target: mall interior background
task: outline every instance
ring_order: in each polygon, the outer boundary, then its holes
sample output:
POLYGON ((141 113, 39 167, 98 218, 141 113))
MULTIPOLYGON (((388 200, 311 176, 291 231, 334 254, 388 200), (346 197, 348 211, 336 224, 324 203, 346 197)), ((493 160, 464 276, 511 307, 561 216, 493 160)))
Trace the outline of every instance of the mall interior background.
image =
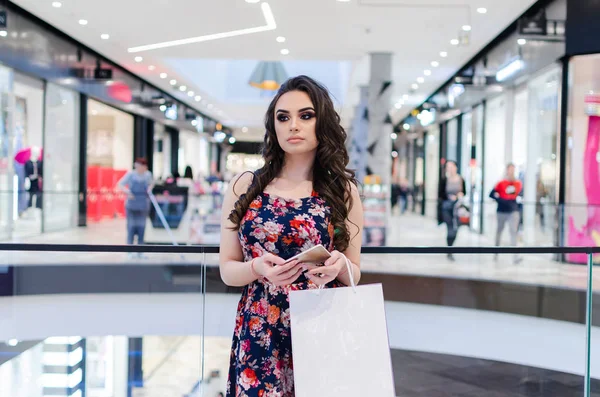
MULTIPOLYGON (((154 210, 147 222, 147 242, 155 246, 176 243, 198 247, 197 254, 148 254, 144 260, 129 261, 123 253, 6 253, 0 264, 0 353, 0 397, 44 397, 48 395, 122 397, 135 395, 217 396, 226 386, 230 335, 239 291, 225 287, 219 279, 216 253, 201 253, 202 245, 218 245, 221 195, 234 175, 261 167, 262 118, 273 91, 257 89, 252 77, 274 62, 290 76, 306 73, 327 85, 349 136, 347 147, 360 177, 365 215, 365 247, 444 245, 444 229, 437 225, 438 186, 447 161, 455 161, 465 181, 471 213, 470 224, 461 228, 457 245, 469 248, 493 245, 496 228, 496 203, 487 196, 512 162, 523 185, 519 247, 600 247, 600 130, 597 94, 600 87, 599 7, 583 0, 505 1, 502 7, 491 1, 467 1, 468 5, 426 6, 410 10, 391 1, 375 6, 372 1, 308 1, 306 7, 320 11, 314 26, 336 22, 335 29, 306 32, 293 21, 311 18, 290 5, 237 0, 191 5, 208 32, 267 22, 266 29, 257 35, 155 50, 128 51, 140 44, 163 40, 163 35, 141 23, 140 2, 75 5, 69 1, 19 0, 0 4, 0 16, 6 11, 7 27, 0 26, 0 243, 67 244, 124 244, 125 236, 124 196, 115 186, 139 156, 147 159, 156 184, 153 191, 173 233, 168 233, 154 210), (390 204, 391 182, 407 187, 406 210, 390 204), (93 15, 112 21, 115 27, 108 32, 93 15), (201 12, 208 7, 223 18, 205 18, 201 12), (85 317, 92 304, 99 318, 73 321, 85 317), (55 317, 40 317, 48 306, 56 310, 55 317), (106 17, 110 7, 121 7, 123 12, 106 17), (269 14, 278 21, 276 29, 269 25, 269 14), (355 19, 360 28, 348 26, 355 19)), ((550 396, 548 384, 561 385, 561 396, 582 395, 585 351, 586 293, 597 292, 598 276, 587 272, 588 253, 526 255, 521 267, 483 255, 463 254, 456 265, 432 255, 364 255, 366 282, 383 282, 398 395, 412 396, 426 384, 429 395, 458 395, 453 386, 479 396, 489 387, 490 372, 509 380, 498 388, 499 395, 550 396), (427 330, 448 329, 444 344, 427 330), (452 362, 460 362, 467 369, 455 376, 452 362), (439 373, 429 372, 431 359, 440 365, 439 373), (431 379, 443 373, 444 380, 435 386, 431 379), (421 321, 402 321, 417 314, 421 321)), ((592 363, 598 359, 598 320, 594 320, 591 335, 592 363)), ((158 2, 147 5, 147 20, 160 20, 162 10, 158 2)), ((170 31, 191 32, 189 25, 169 21, 170 31)), ((600 379, 596 364, 591 367, 592 378, 600 379)))

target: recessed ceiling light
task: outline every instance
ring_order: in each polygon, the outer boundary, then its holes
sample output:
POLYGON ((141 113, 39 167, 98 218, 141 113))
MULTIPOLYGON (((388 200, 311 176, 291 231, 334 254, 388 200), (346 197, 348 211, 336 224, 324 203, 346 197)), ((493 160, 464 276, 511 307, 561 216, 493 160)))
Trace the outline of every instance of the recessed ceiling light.
POLYGON ((229 143, 233 145, 234 143, 235 145, 236 139, 235 137, 234 137, 230 137, 229 139, 229 143))
POLYGON ((101 34, 101 39, 104 40, 108 40, 110 37, 110 35, 108 34, 101 34))
POLYGON ((0 36, 2 37, 6 37, 8 33, 6 33, 8 32, 4 30, 0 30, 0 36))
POLYGON ((289 49, 282 49, 281 52, 282 55, 288 55, 290 53, 289 49))
POLYGON ((400 109, 402 106, 403 105, 399 102, 398 102, 394 105, 396 109, 400 109))
POLYGON ((175 84, 176 86, 177 82, 175 79, 171 79, 173 80, 170 80, 170 84, 174 86, 175 84))
POLYGON ((200 95, 196 95, 198 96, 195 96, 195 101, 200 102, 202 98, 200 95))
POLYGON ((479 7, 481 8, 477 8, 477 12, 481 14, 486 14, 487 12, 487 8, 483 7, 479 7))
POLYGON ((518 44, 522 46, 526 44, 527 42, 527 40, 522 38, 517 40, 518 44))
POLYGON ((88 24, 88 21, 84 19, 81 19, 77 22, 79 22, 79 24, 84 26, 88 24))
POLYGON ((163 79, 167 78, 168 77, 167 73, 163 73, 165 72, 161 73, 160 74, 160 78, 163 79))
POLYGON ((195 118, 194 120, 191 121, 191 123, 193 126, 197 126, 198 122, 195 118))
POLYGON ((415 83, 414 82, 411 86, 413 90, 414 89, 415 90, 419 88, 419 85, 415 83))
POLYGON ((431 64, 432 67, 437 67, 439 66, 439 62, 437 61, 432 61, 431 64))
POLYGON ((469 25, 463 25, 462 28, 463 31, 467 31, 467 32, 472 30, 472 27, 469 25))
POLYGON ((166 105, 162 105, 159 107, 160 111, 164 111, 163 112, 167 110, 167 106, 166 105))
POLYGON ((54 8, 58 8, 62 7, 62 3, 58 1, 54 1, 52 4, 52 5, 54 8))
POLYGON ((189 97, 193 97, 195 93, 192 91, 188 91, 188 95, 189 97))
POLYGON ((448 53, 446 51, 442 51, 441 53, 440 51, 440 56, 443 57, 443 58, 448 56, 448 53))
POLYGON ((187 90, 187 87, 184 85, 183 85, 179 87, 179 89, 182 93, 183 92, 187 90))
POLYGON ((403 97, 404 100, 408 100, 409 99, 409 95, 408 94, 404 94, 403 97))
POLYGON ((134 58, 135 62, 138 62, 139 63, 143 61, 143 57, 139 56, 137 56, 134 58))
POLYGON ((248 128, 246 127, 242 127, 242 131, 243 133, 247 133, 248 132, 248 128))
POLYGON ((417 82, 422 84, 423 82, 424 84, 425 79, 422 77, 418 77, 417 80, 417 82))
POLYGON ((10 339, 7 343, 8 345, 12 347, 17 346, 17 344, 20 342, 16 339, 10 339))
POLYGON ((426 76, 430 76, 432 74, 431 70, 426 69, 425 71, 424 69, 424 75, 426 76))
POLYGON ((286 40, 286 38, 282 36, 278 36, 276 39, 276 41, 280 43, 284 43, 286 40))
POLYGON ((154 65, 150 65, 149 64, 148 69, 151 71, 155 70, 155 66, 154 65))
POLYGON ((450 44, 455 46, 459 44, 460 43, 458 39, 452 39, 450 42, 450 44))
POLYGON ((404 130, 409 130, 410 128, 410 124, 406 123, 403 125, 404 130))
POLYGON ((398 136, 395 132, 392 132, 390 135, 391 139, 396 140, 398 136))

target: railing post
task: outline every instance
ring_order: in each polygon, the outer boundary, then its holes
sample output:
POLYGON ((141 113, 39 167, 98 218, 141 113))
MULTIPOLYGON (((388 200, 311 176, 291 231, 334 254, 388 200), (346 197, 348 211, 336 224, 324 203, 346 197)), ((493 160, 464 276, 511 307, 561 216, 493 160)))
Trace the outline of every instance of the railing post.
POLYGON ((593 253, 588 250, 588 260, 587 267, 588 279, 586 295, 586 343, 585 350, 586 354, 585 361, 584 392, 584 397, 590 397, 590 375, 591 353, 591 339, 592 317, 592 307, 593 285, 593 253))

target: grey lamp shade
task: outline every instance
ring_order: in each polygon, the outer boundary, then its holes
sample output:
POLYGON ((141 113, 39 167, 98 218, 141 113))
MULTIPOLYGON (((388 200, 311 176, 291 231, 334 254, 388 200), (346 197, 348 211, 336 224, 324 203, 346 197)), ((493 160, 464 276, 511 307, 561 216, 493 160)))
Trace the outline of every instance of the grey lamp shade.
POLYGON ((278 89, 288 78, 287 74, 282 63, 278 61, 260 61, 253 72, 250 79, 249 84, 254 87, 264 90, 273 91, 278 89))

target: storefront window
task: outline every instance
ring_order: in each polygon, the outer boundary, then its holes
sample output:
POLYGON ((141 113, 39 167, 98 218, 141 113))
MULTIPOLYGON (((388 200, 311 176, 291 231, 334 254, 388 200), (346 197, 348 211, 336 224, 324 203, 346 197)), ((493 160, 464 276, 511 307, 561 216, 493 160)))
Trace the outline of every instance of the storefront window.
POLYGON ((483 209, 484 213, 484 233, 493 240, 495 236, 496 226, 496 203, 491 200, 486 199, 488 195, 500 180, 505 176, 506 162, 505 146, 506 142, 506 95, 501 95, 488 101, 486 108, 484 149, 485 151, 483 191, 484 203, 483 209))
POLYGON ((473 130, 472 137, 475 157, 471 165, 471 202, 472 208, 471 227, 474 231, 481 232, 481 226, 482 208, 481 203, 483 199, 483 173, 482 169, 483 163, 483 139, 484 117, 484 109, 483 105, 479 105, 471 112, 473 130))
POLYGON ((41 234, 42 228, 43 196, 45 172, 43 121, 44 109, 44 85, 42 81, 15 73, 13 88, 14 107, 13 116, 13 131, 12 142, 14 175, 13 180, 13 224, 12 237, 21 238, 41 234))
POLYGON ((91 99, 88 104, 87 181, 88 195, 87 200, 87 222, 96 222, 117 217, 124 217, 124 195, 117 191, 115 187, 120 178, 133 167, 133 147, 134 117, 127 113, 120 111, 91 99))
POLYGON ((446 160, 451 161, 457 162, 458 158, 458 119, 455 118, 449 121, 447 125, 446 150, 446 160))
POLYGON ((166 131, 164 126, 159 123, 155 123, 154 136, 153 166, 153 174, 157 180, 165 179, 172 174, 171 165, 171 140, 170 136, 166 131))
POLYGON ((426 208, 425 212, 428 217, 435 218, 437 215, 437 199, 438 195, 439 173, 440 162, 439 153, 439 127, 437 124, 431 127, 430 127, 426 134, 425 149, 425 162, 426 166, 425 181, 426 208))
POLYGON ((13 163, 11 159, 13 152, 11 140, 12 132, 12 113, 8 110, 12 109, 12 84, 13 74, 11 69, 4 67, 0 65, 0 159, 1 163, 0 172, 0 239, 4 240, 10 237, 11 233, 13 210, 13 163))
POLYGON ((513 161, 519 165, 519 175, 524 183, 523 226, 525 245, 553 245, 555 240, 556 196, 556 185, 557 178, 556 171, 558 123, 559 118, 558 103, 561 73, 559 67, 553 67, 530 81, 527 88, 527 109, 526 144, 525 157, 517 145, 514 150, 513 161))
POLYGON ((79 115, 80 106, 78 93, 53 84, 48 84, 46 88, 46 106, 44 158, 44 231, 54 231, 77 226, 78 206, 79 164, 79 128, 80 124, 79 115))
MULTIPOLYGON (((600 115, 592 102, 600 92, 600 55, 577 56, 570 61, 569 96, 569 117, 567 141, 566 198, 564 218, 564 227, 566 236, 564 244, 571 246, 600 246, 600 172, 599 168, 600 152, 600 115), (590 106, 586 106, 586 99, 590 102, 590 106)), ((574 255, 567 255, 567 260, 578 263, 586 263, 586 255, 574 255)))

